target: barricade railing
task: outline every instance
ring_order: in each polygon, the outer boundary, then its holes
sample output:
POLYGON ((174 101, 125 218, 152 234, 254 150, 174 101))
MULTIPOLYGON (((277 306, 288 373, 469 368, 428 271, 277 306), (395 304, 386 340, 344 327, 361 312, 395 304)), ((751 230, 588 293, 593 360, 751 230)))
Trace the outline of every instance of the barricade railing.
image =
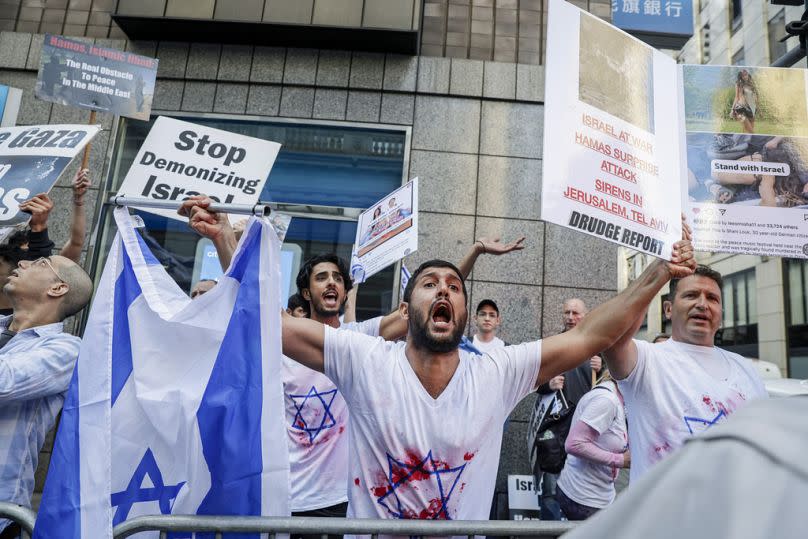
POLYGON ((379 535, 416 536, 525 536, 555 538, 574 528, 576 523, 569 522, 526 520, 518 521, 502 520, 484 521, 355 519, 312 517, 253 517, 157 515, 137 517, 117 525, 113 533, 114 539, 123 539, 140 532, 160 531, 160 539, 167 537, 167 532, 196 532, 215 533, 215 539, 221 539, 223 533, 268 533, 271 539, 275 534, 344 535, 371 535, 374 539, 379 535))
POLYGON ((0 502, 0 519, 8 519, 15 523, 19 524, 23 531, 21 535, 22 539, 30 539, 30 535, 32 534, 36 518, 36 513, 29 508, 8 502, 0 502))

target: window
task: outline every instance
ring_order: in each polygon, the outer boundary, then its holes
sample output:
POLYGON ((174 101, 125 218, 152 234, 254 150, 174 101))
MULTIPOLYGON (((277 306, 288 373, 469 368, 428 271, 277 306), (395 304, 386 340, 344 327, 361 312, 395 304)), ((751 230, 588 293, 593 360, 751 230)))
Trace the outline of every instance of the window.
MULTIPOLYGON (((374 202, 401 185, 403 180, 407 133, 403 130, 370 129, 338 125, 275 121, 270 122, 207 116, 182 118, 195 123, 281 143, 282 147, 259 200, 271 202, 273 207, 294 215, 284 245, 292 262, 286 268, 293 282, 301 261, 315 254, 333 251, 349 262, 354 239, 358 214, 374 202)), ((188 290, 200 276, 205 255, 211 251, 209 243, 190 230, 185 222, 138 211, 146 225, 141 232, 155 255, 184 290, 188 290)), ((357 305, 357 317, 361 320, 389 312, 393 305, 396 276, 395 267, 390 267, 369 279, 361 288, 357 305)), ((112 162, 110 184, 115 193, 152 125, 153 121, 149 122, 122 121, 112 162)), ((106 256, 114 234, 111 211, 105 216, 104 239, 98 244, 97 259, 106 256)), ((97 267, 105 261, 99 260, 97 267)))
POLYGON ((733 33, 737 31, 742 25, 742 0, 731 0, 731 10, 730 14, 731 18, 731 27, 733 33))
POLYGON ((743 65, 745 61, 745 52, 743 48, 743 47, 733 55, 732 60, 732 65, 743 65))
POLYGON ((788 366, 789 377, 808 379, 808 261, 787 259, 785 262, 787 305, 788 312, 786 317, 789 361, 788 366))
POLYGON ((729 350, 748 357, 758 357, 757 312, 757 293, 755 269, 753 268, 745 271, 724 277, 722 294, 723 310, 723 324, 716 336, 716 345, 721 346, 729 350))
POLYGON ((773 62, 782 56, 787 52, 787 42, 781 42, 780 39, 786 35, 785 30, 785 20, 784 11, 782 10, 768 22, 768 38, 770 58, 770 63, 773 62))

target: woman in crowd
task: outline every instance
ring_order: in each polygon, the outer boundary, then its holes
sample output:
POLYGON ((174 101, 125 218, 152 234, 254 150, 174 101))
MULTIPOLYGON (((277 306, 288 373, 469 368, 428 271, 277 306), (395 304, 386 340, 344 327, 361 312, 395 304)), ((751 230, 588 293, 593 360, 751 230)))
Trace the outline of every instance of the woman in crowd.
POLYGON ((748 70, 742 69, 738 74, 735 85, 735 94, 730 113, 730 117, 741 122, 744 133, 754 133, 755 116, 757 111, 758 94, 757 89, 751 75, 748 70))
POLYGON ((607 373, 597 386, 582 397, 576 408, 565 446, 568 456, 557 485, 557 501, 568 520, 585 520, 599 510, 611 504, 616 496, 615 482, 620 468, 628 468, 630 464, 625 410, 622 397, 616 384, 607 373))

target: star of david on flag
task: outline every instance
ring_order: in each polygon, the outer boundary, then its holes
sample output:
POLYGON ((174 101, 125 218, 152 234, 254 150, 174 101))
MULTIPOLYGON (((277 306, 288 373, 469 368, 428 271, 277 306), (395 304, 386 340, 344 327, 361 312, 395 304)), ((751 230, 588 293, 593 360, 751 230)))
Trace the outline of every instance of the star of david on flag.
POLYGON ((403 462, 387 454, 389 484, 382 495, 376 499, 394 518, 405 519, 440 519, 451 520, 449 503, 458 486, 458 482, 467 464, 454 467, 433 458, 432 450, 422 459, 403 462))
MULTIPOLYGON (((267 219, 251 219, 226 274, 210 292, 193 301, 175 284, 135 230, 126 208, 114 211, 118 230, 93 302, 78 361, 65 402, 34 534, 35 539, 111 539, 114 525, 138 516, 157 514, 288 516, 289 469, 281 372, 280 243, 267 219)), ((258 538, 258 534, 226 534, 222 537, 258 538)), ((137 535, 157 539, 158 531, 137 535)), ((196 534, 200 539, 214 534, 196 534)))
POLYGON ((307 433, 311 443, 323 431, 336 426, 336 421, 331 411, 331 406, 338 390, 334 389, 320 393, 313 385, 306 395, 288 395, 292 400, 297 412, 293 419, 292 427, 307 433))

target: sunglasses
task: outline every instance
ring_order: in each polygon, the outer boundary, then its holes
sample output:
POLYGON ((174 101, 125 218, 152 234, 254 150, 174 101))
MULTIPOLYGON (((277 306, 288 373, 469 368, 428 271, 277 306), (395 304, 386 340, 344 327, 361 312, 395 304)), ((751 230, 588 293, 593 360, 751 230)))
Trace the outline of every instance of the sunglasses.
POLYGON ((41 266, 45 265, 50 268, 50 270, 54 273, 61 283, 67 284, 65 280, 59 274, 48 257, 41 257, 32 261, 30 265, 36 265, 41 266))

